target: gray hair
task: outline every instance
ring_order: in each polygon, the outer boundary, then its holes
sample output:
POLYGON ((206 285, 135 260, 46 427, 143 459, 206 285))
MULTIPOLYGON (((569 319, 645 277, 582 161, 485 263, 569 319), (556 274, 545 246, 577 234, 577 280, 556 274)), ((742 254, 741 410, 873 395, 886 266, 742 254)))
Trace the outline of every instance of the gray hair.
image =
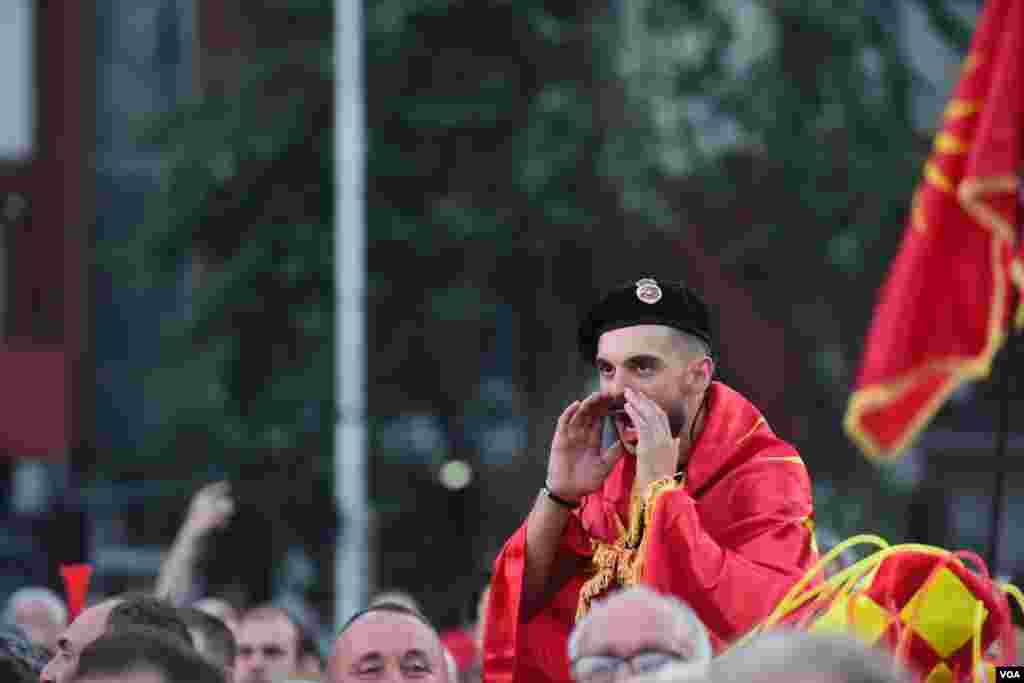
POLYGON ((67 625, 68 612, 65 603, 56 593, 45 587, 25 587, 14 592, 7 601, 3 615, 3 622, 10 624, 15 623, 15 614, 18 606, 23 603, 30 602, 39 602, 45 605, 54 620, 62 626, 67 625))
POLYGON ((909 683, 912 679, 891 653, 869 647, 860 641, 844 635, 821 635, 782 629, 777 629, 757 637, 749 643, 730 650, 712 663, 711 678, 715 680, 757 683, 780 680, 793 680, 800 675, 817 675, 842 683, 909 683))
POLYGON ((32 644, 26 635, 16 625, 2 625, 0 629, 0 660, 6 659, 18 662, 38 677, 50 657, 41 648, 32 644))
POLYGON ((594 604, 590 611, 577 623, 570 636, 568 643, 568 655, 570 661, 575 661, 579 654, 579 642, 582 634, 590 624, 595 614, 599 614, 613 604, 629 600, 636 600, 649 607, 665 607, 676 621, 679 636, 688 640, 694 646, 694 655, 692 661, 710 661, 712 654, 710 639, 707 629, 690 606, 675 597, 659 593, 644 585, 636 585, 611 594, 608 598, 594 604))

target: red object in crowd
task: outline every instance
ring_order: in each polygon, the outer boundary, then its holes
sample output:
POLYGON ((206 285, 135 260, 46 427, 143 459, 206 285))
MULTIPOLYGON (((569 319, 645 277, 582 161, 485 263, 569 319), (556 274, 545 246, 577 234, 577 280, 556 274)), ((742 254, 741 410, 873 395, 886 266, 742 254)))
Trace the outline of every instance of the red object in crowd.
MULTIPOLYGON (((993 358, 1004 341, 1013 311, 1013 293, 1024 285, 1020 240, 1021 215, 1019 174, 1024 163, 1024 65, 1024 3, 1019 0, 990 0, 983 10, 957 86, 947 106, 914 201, 902 243, 879 298, 865 348, 862 367, 845 418, 844 428, 868 457, 891 458, 900 454, 927 424, 949 396, 961 383, 988 376, 993 358)), ((1017 308, 1017 324, 1022 323, 1023 308, 1017 308)))
POLYGON ((478 650, 474 639, 471 633, 465 629, 458 628, 445 631, 441 635, 442 643, 453 657, 460 672, 472 666, 478 656, 478 650))
POLYGON ((88 564, 73 564, 60 566, 60 572, 64 582, 68 606, 68 623, 74 620, 84 609, 93 567, 88 564))

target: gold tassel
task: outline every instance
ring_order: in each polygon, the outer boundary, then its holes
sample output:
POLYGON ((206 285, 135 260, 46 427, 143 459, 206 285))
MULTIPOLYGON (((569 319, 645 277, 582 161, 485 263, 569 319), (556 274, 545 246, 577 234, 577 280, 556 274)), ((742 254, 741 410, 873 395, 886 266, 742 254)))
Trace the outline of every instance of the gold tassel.
MULTIPOLYGON (((665 492, 675 490, 684 486, 685 479, 680 473, 673 477, 666 477, 650 483, 645 491, 642 508, 643 530, 650 529, 653 523, 653 517, 657 500, 665 492)), ((640 546, 630 566, 628 585, 634 585, 640 583, 643 573, 647 544, 650 534, 644 533, 640 546)))
POLYGON ((648 535, 643 532, 651 525, 656 499, 664 492, 683 486, 682 475, 657 480, 648 485, 642 495, 633 495, 630 506, 630 523, 628 531, 624 529, 620 519, 615 518, 619 532, 618 539, 612 544, 592 539, 593 556, 591 562, 596 573, 581 586, 576 618, 577 622, 589 611, 593 600, 614 586, 625 587, 638 584, 642 575, 643 559, 648 535))
POLYGON ((622 546, 622 537, 614 544, 608 544, 600 541, 592 540, 594 551, 591 561, 597 572, 581 588, 576 618, 577 622, 589 611, 592 601, 617 583, 621 584, 621 579, 635 552, 622 546))

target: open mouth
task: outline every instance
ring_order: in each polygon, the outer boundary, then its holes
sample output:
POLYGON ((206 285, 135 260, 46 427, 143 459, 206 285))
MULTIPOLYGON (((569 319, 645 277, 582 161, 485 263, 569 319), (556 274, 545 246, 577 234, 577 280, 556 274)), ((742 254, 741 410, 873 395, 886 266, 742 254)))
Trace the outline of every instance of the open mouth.
POLYGON ((622 441, 629 442, 635 442, 638 438, 635 428, 631 419, 624 409, 612 410, 610 414, 613 419, 617 430, 622 441))

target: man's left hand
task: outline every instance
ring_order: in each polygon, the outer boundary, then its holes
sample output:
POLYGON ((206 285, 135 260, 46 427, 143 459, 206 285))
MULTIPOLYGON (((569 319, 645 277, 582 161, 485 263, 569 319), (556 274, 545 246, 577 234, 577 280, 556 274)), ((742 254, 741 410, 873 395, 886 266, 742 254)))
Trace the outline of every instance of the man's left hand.
POLYGON ((672 435, 668 417, 659 405, 638 391, 627 388, 625 392, 625 410, 632 421, 638 437, 636 450, 637 462, 636 478, 638 489, 641 493, 652 482, 662 478, 675 476, 679 457, 678 446, 672 435))

